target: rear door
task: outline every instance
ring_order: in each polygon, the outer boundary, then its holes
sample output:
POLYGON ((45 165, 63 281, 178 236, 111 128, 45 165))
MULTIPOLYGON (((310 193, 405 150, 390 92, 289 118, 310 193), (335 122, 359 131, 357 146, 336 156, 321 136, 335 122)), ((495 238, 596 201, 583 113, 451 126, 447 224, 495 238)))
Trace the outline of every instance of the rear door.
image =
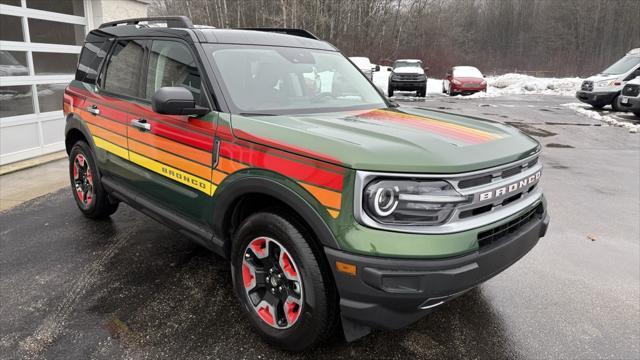
POLYGON ((178 40, 153 40, 149 47, 147 63, 144 70, 146 81, 144 85, 145 103, 134 103, 128 130, 128 147, 130 161, 139 167, 142 172, 134 183, 137 193, 165 208, 180 212, 184 216, 201 224, 206 224, 212 194, 215 189, 211 179, 214 162, 214 135, 218 113, 214 112, 199 118, 184 116, 171 116, 154 113, 151 107, 151 100, 155 92, 162 87, 175 86, 185 87, 193 94, 199 105, 212 108, 201 79, 202 72, 191 48, 185 43, 178 40))

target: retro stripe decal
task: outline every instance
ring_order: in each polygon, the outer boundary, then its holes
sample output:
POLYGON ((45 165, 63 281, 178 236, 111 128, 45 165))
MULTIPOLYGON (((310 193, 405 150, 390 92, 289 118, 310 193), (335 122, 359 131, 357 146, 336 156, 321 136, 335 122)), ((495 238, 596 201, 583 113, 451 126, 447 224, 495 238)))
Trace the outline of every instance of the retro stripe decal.
POLYGON ((486 131, 444 121, 433 119, 423 116, 395 112, 381 109, 368 112, 358 115, 358 117, 382 121, 389 121, 410 126, 415 128, 432 132, 438 135, 462 142, 466 144, 478 144, 496 140, 504 137, 499 134, 491 133, 486 131))
MULTIPOLYGON (((93 138, 95 146, 112 154, 128 160, 137 165, 211 196, 226 177, 238 171, 249 168, 257 168, 269 170, 286 176, 295 181, 323 206, 331 217, 337 218, 340 213, 345 169, 320 157, 321 161, 299 155, 297 151, 285 151, 241 140, 221 141, 217 166, 213 169, 213 136, 208 134, 211 129, 200 129, 194 124, 167 119, 161 116, 149 121, 152 125, 152 132, 142 132, 129 126, 129 120, 140 114, 134 115, 133 111, 140 112, 141 108, 134 108, 117 100, 118 106, 123 105, 122 110, 111 108, 105 97, 82 100, 71 97, 71 101, 85 104, 94 102, 99 105, 100 115, 94 115, 80 108, 73 109, 84 121, 93 138)), ((72 111, 71 106, 65 102, 65 111, 72 111)), ((279 148, 290 149, 284 144, 276 144, 279 148)), ((270 139, 269 145, 275 145, 270 139)))

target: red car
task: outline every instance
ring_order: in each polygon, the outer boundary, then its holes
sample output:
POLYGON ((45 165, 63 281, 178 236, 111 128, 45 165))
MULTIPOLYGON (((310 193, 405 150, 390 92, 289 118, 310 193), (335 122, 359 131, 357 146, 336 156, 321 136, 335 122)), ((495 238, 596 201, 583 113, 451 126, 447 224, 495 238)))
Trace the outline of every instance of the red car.
POLYGON ((459 94, 467 95, 481 91, 486 91, 487 87, 487 83, 482 74, 477 68, 470 66, 455 66, 448 71, 444 80, 443 81, 443 88, 442 92, 453 96, 459 94))

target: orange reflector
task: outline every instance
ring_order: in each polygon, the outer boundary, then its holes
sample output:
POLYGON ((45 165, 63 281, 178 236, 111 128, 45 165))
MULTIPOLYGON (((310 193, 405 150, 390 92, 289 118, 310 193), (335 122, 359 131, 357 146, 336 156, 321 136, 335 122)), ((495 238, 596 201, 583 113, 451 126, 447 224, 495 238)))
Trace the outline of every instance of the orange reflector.
POLYGON ((346 263, 338 261, 336 261, 336 269, 340 272, 347 274, 347 275, 356 276, 357 270, 356 265, 346 263))

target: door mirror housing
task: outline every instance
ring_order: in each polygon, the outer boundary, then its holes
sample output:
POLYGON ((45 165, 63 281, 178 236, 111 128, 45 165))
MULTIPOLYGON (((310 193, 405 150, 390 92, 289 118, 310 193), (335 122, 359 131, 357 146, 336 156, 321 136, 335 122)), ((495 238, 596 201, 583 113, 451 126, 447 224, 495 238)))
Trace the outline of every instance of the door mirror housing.
POLYGON ((391 67, 387 67, 387 71, 390 72, 392 71, 392 68, 391 67))
POLYGON ((162 87, 156 91, 152 99, 152 108, 154 112, 167 115, 187 115, 198 116, 205 115, 210 112, 210 109, 196 105, 196 102, 191 92, 185 88, 181 87, 162 87))
POLYGON ((380 66, 378 65, 376 65, 374 69, 374 71, 378 72, 379 70, 380 72, 380 66))

